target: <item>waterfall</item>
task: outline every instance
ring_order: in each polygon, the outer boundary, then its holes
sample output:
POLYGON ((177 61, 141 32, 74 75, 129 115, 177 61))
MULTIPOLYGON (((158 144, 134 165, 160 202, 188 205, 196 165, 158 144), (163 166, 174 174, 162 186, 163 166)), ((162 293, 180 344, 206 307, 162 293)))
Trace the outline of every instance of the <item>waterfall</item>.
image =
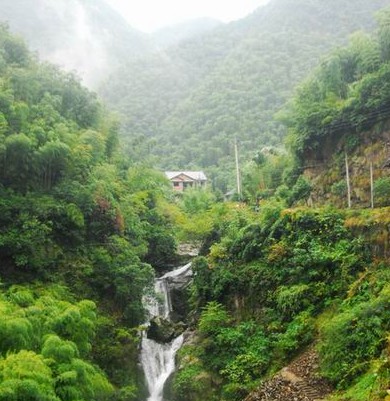
MULTIPOLYGON (((146 337, 144 332, 141 345, 141 362, 146 379, 149 392, 149 397, 146 401, 163 401, 163 394, 164 384, 175 369, 175 357, 176 353, 180 348, 183 342, 183 334, 177 337, 170 343, 162 344, 146 337)), ((161 301, 155 298, 146 297, 144 302, 149 315, 149 322, 153 317, 160 316, 168 320, 172 309, 170 295, 170 288, 175 286, 175 280, 179 280, 192 274, 191 267, 191 262, 189 264, 167 273, 161 277, 155 280, 155 293, 159 299, 161 296, 161 301)))

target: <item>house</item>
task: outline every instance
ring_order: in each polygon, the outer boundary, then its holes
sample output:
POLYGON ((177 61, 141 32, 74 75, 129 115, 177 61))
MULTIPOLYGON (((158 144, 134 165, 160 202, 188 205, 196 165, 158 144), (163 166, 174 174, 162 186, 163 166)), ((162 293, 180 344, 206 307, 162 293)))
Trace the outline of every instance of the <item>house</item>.
POLYGON ((182 191, 190 187, 206 187, 207 179, 203 171, 166 171, 165 174, 168 179, 172 182, 173 189, 177 191, 182 191))

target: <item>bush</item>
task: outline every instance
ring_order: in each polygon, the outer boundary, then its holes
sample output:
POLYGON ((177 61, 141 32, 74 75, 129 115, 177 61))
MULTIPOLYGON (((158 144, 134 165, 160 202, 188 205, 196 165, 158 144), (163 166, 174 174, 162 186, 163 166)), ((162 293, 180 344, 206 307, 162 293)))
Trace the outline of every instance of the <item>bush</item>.
POLYGON ((28 400, 41 401, 59 401, 54 392, 54 382, 51 369, 46 365, 42 356, 38 355, 31 351, 23 350, 16 354, 10 354, 4 359, 0 361, 0 401, 24 401, 28 400))
POLYGON ((206 335, 215 335, 219 333, 222 328, 226 327, 229 323, 231 319, 224 306, 214 301, 207 304, 202 313, 200 318, 199 325, 199 330, 201 334, 206 335))
POLYGON ((288 325, 284 333, 277 336, 275 347, 275 353, 282 359, 288 359, 288 357, 295 353, 302 347, 310 342, 314 336, 314 320, 309 313, 305 311, 296 316, 288 325))
POLYGON ((372 298, 368 301, 359 303, 352 307, 344 306, 345 310, 326 323, 322 328, 322 336, 323 340, 319 350, 321 355, 321 363, 324 376, 343 388, 347 387, 355 377, 367 371, 371 360, 379 356, 386 343, 386 339, 390 325, 390 286, 386 286, 377 297, 372 298))
POLYGON ((306 202, 309 198, 312 189, 312 185, 311 184, 307 179, 302 176, 300 176, 295 184, 292 189, 291 192, 288 202, 290 206, 300 201, 302 201, 306 202))
POLYGON ((174 378, 173 387, 175 395, 175 400, 181 401, 181 400, 185 401, 200 400, 206 389, 205 388, 210 383, 207 383, 209 375, 204 373, 202 366, 198 363, 192 363, 185 366, 178 371, 174 378))
POLYGON ((389 206, 390 204, 390 177, 382 177, 384 178, 377 179, 374 183, 374 192, 375 202, 377 205, 384 206, 389 206))

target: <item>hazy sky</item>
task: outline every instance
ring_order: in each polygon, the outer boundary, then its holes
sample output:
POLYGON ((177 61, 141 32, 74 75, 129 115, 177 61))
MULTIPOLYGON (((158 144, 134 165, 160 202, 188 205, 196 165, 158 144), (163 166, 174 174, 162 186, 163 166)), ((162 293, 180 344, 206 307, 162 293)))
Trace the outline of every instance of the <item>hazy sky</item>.
POLYGON ((258 7, 269 0, 106 0, 109 4, 123 15, 133 27, 146 32, 151 32, 163 26, 170 25, 190 19, 202 17, 212 17, 220 20, 226 22, 244 17, 258 7))

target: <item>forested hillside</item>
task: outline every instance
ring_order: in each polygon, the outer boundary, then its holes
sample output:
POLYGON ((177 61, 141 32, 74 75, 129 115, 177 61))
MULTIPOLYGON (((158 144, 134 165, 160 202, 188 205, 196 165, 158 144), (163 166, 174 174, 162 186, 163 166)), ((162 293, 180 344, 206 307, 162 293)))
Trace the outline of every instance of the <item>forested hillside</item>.
POLYGON ((225 191, 232 188, 234 171, 233 140, 238 137, 241 159, 251 158, 265 146, 271 145, 280 147, 285 135, 285 127, 273 117, 288 99, 294 87, 313 69, 328 50, 346 42, 349 34, 361 29, 371 30, 374 26, 374 12, 387 5, 389 0, 357 1, 347 0, 322 2, 318 0, 312 1, 273 0, 247 17, 237 22, 215 26, 213 21, 173 28, 159 33, 155 43, 153 37, 141 34, 133 29, 102 1, 92 2, 49 3, 41 0, 37 3, 19 0, 15 2, 5 0, 0 17, 9 21, 12 30, 21 33, 42 56, 70 68, 77 69, 80 75, 86 77, 86 82, 95 86, 104 81, 98 92, 111 107, 121 113, 123 120, 121 133, 127 144, 127 152, 134 158, 146 160, 160 169, 203 168, 219 190, 225 191), (174 44, 167 46, 170 41, 174 34, 174 44))
POLYGON ((207 256, 197 258, 193 264, 195 275, 191 297, 198 318, 187 342, 179 352, 179 366, 170 386, 170 400, 179 401, 248 400, 269 401, 286 399, 280 384, 271 390, 261 386, 310 345, 318 356, 317 366, 301 365, 301 371, 311 374, 316 379, 310 384, 316 389, 321 380, 334 391, 333 398, 325 398, 329 393, 301 391, 299 400, 325 399, 343 401, 387 401, 386 392, 390 383, 389 350, 389 318, 390 304, 388 258, 388 239, 389 209, 348 212, 327 207, 323 209, 284 209, 285 205, 274 201, 264 203, 257 214, 245 207, 233 207, 218 216, 210 233, 213 240, 207 256), (246 398, 254 389, 253 397, 246 398))
POLYGON ((222 22, 212 18, 199 18, 197 19, 191 20, 178 24, 171 26, 161 28, 156 31, 152 33, 152 38, 155 44, 161 49, 163 49, 173 45, 175 45, 183 41, 203 34, 206 32, 214 30, 217 27, 224 24, 222 22))
POLYGON ((280 145, 285 133, 283 126, 274 120, 273 116, 288 98, 294 87, 317 64, 324 53, 331 48, 346 42, 349 34, 360 29, 372 29, 374 22, 373 12, 388 4, 388 0, 362 1, 310 1, 275 0, 245 19, 217 29, 196 39, 186 41, 153 56, 127 64, 112 76, 102 91, 103 97, 124 115, 124 135, 132 148, 138 151, 142 143, 145 156, 156 156, 152 162, 163 168, 182 168, 203 167, 221 189, 225 189, 233 170, 233 140, 236 135, 241 140, 241 151, 246 158, 267 145, 280 145))
POLYGON ((102 0, 87 1, 73 0, 59 0, 55 1, 39 0, 34 1, 26 0, 1 0, 0 22, 8 22, 12 31, 21 35, 32 49, 38 51, 40 57, 63 67, 70 71, 77 71, 78 75, 84 78, 84 83, 96 88, 101 81, 105 79, 105 75, 110 73, 126 60, 150 52, 154 47, 146 35, 130 27, 124 19, 108 6, 106 2, 102 0))
POLYGON ((351 203, 364 207, 374 203, 382 205, 389 205, 388 190, 390 183, 388 164, 390 157, 388 121, 390 116, 389 67, 390 58, 389 47, 389 36, 390 14, 388 9, 377 14, 378 24, 377 34, 371 36, 358 32, 352 36, 348 47, 338 49, 328 56, 296 92, 289 105, 280 116, 289 128, 288 142, 295 159, 295 171, 305 172, 306 179, 312 180, 311 198, 318 203, 327 203, 331 201, 338 206, 346 205, 347 194, 346 169, 345 163, 348 163, 351 191, 351 203), (370 199, 370 192, 375 199, 370 199), (374 184, 375 188, 370 188, 374 184))
POLYGON ((0 400, 33 400, 126 400, 135 398, 143 386, 136 386, 138 374, 137 359, 139 339, 134 328, 145 320, 141 298, 153 282, 154 268, 167 263, 175 249, 175 241, 167 207, 167 182, 159 173, 132 164, 118 152, 117 121, 107 114, 94 95, 81 85, 73 75, 61 72, 56 67, 38 62, 21 40, 9 34, 6 27, 0 26, 0 259, 2 287, 0 297, 0 400))
POLYGON ((360 31, 351 35, 348 46, 338 48, 322 59, 320 65, 298 86, 290 100, 275 117, 289 129, 286 141, 289 152, 283 152, 270 148, 258 153, 254 159, 243 164, 243 182, 245 198, 253 202, 257 199, 266 198, 275 195, 286 200, 289 205, 300 199, 304 203, 317 206, 327 204, 342 207, 348 206, 363 207, 378 205, 385 206, 389 205, 388 192, 390 186, 388 165, 390 156, 388 123, 389 113, 388 68, 389 12, 386 8, 377 14, 378 27, 372 35, 360 31))
MULTIPOLYGON (((192 260, 192 280, 173 295, 177 320, 153 326, 155 332, 170 324, 170 339, 184 331, 184 344, 177 355, 177 367, 159 397, 172 401, 274 401, 279 400, 390 401, 390 8, 379 12, 374 19, 372 12, 388 2, 383 0, 363 1, 276 0, 247 18, 127 64, 102 90, 123 114, 125 130, 119 135, 121 122, 72 74, 39 60, 20 38, 11 34, 6 24, 0 25, 0 401, 145 401, 148 396, 139 357, 141 337, 146 335, 144 296, 169 304, 153 291, 153 281, 177 262, 176 247, 180 240, 200 249, 200 255, 192 260), (204 167, 222 190, 229 184, 231 143, 235 135, 239 138, 243 169, 243 200, 224 201, 210 187, 173 193, 168 179, 148 165, 204 167), (365 26, 371 33, 355 32, 347 42, 347 34, 365 26), (279 148, 286 133, 286 149, 279 148), (300 377, 291 374, 294 365, 300 377), (322 53, 343 42, 329 53, 322 53), (287 395, 280 390, 287 385, 287 395)), ((86 7, 97 3, 83 1, 86 7)))
POLYGON ((203 255, 193 262, 194 279, 189 298, 197 315, 190 338, 179 352, 179 366, 170 384, 170 394, 173 401, 228 400, 263 401, 286 400, 387 401, 389 397, 390 375, 389 319, 390 307, 389 265, 390 251, 390 220, 389 77, 390 9, 378 14, 379 28, 374 35, 355 34, 347 47, 339 48, 328 56, 316 70, 297 90, 286 112, 280 117, 289 125, 289 140, 292 164, 285 167, 282 176, 272 176, 272 165, 277 165, 274 160, 287 157, 271 153, 261 155, 253 166, 252 174, 244 184, 252 184, 256 178, 258 190, 268 181, 278 189, 248 198, 254 207, 238 204, 201 213, 205 222, 214 215, 204 232, 208 238, 203 255), (349 155, 352 202, 348 208, 345 154, 349 155), (370 163, 374 168, 372 176, 373 195, 370 203, 370 163))

